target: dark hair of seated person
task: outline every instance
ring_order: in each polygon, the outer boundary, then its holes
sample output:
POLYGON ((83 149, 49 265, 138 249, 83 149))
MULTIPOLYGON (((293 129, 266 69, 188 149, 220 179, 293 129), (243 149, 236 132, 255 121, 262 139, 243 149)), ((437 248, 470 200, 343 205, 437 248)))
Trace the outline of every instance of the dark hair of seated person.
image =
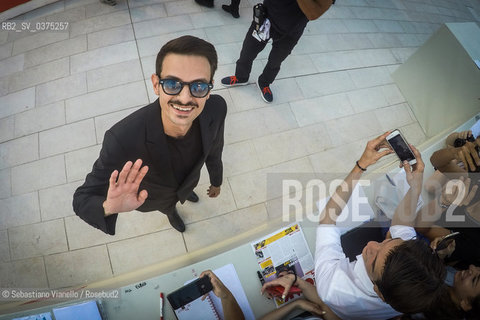
POLYGON ((438 300, 427 310, 424 313, 425 318, 429 320, 460 320, 465 318, 465 312, 460 308, 455 305, 450 296, 449 290, 445 287, 438 296, 438 300))
POLYGON ((417 239, 405 241, 388 253, 385 263, 383 273, 380 279, 374 281, 386 302, 396 310, 403 313, 412 314, 423 312, 427 310, 434 304, 438 297, 447 287, 444 281, 446 273, 445 267, 443 262, 436 254, 432 254, 430 247, 422 240, 417 239))
POLYGON ((450 290, 444 291, 438 296, 438 300, 429 310, 424 312, 425 319, 432 320, 480 320, 480 295, 476 296, 470 303, 472 308, 468 311, 463 310, 452 301, 450 294, 450 290))

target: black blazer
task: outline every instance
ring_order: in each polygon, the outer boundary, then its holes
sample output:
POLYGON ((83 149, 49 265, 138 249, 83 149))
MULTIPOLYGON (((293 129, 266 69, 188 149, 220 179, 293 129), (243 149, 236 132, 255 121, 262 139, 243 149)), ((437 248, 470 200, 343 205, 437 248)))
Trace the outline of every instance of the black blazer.
POLYGON ((203 146, 203 153, 201 158, 180 186, 174 175, 161 118, 161 111, 158 99, 153 103, 136 111, 117 123, 105 133, 102 147, 99 157, 94 164, 92 170, 87 176, 84 184, 77 189, 73 197, 73 207, 76 214, 89 224, 111 235, 115 234, 115 226, 117 213, 104 218, 104 210, 102 205, 106 198, 111 173, 116 169, 120 172, 125 163, 129 160, 133 162, 137 159, 142 159, 144 165, 148 165, 149 169, 140 186, 140 190, 146 189, 148 193, 148 198, 138 210, 143 211, 159 210, 171 207, 178 201, 184 202, 198 183, 202 166, 206 164, 210 178, 210 183, 214 186, 221 186, 223 177, 223 166, 221 158, 224 141, 224 123, 227 109, 225 100, 220 96, 212 94, 206 103, 203 112, 198 116, 203 146))

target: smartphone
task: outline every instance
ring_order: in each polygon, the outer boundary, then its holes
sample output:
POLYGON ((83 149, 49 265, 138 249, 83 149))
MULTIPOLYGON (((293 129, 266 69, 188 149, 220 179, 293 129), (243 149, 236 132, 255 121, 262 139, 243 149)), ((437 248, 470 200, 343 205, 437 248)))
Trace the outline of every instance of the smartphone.
POLYGON ((396 129, 389 134, 386 138, 387 141, 402 162, 406 160, 411 166, 417 162, 412 150, 406 140, 398 129, 396 129))
POLYGON ((167 298, 174 311, 180 309, 189 303, 201 297, 209 292, 214 289, 208 276, 204 276, 182 287, 167 295, 167 298))
POLYGON ((448 235, 447 235, 438 243, 436 248, 435 251, 439 251, 444 249, 448 247, 455 238, 460 235, 460 232, 453 232, 448 235))

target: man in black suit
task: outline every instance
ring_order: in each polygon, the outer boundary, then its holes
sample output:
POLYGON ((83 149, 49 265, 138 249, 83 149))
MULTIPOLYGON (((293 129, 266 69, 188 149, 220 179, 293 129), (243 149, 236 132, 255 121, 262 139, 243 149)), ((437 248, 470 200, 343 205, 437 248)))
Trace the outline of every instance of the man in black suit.
POLYGON ((182 203, 186 200, 197 202, 199 197, 192 191, 199 181, 201 167, 206 164, 209 174, 211 184, 207 192, 210 197, 218 197, 223 177, 223 167, 221 159, 223 147, 224 122, 226 114, 226 104, 223 98, 217 95, 210 95, 214 73, 217 67, 217 55, 214 46, 201 39, 190 36, 183 36, 166 43, 157 55, 156 66, 156 73, 151 76, 153 87, 159 98, 153 103, 133 113, 117 123, 106 132, 99 158, 86 178, 85 183, 76 190, 73 200, 74 212, 89 224, 109 234, 115 234, 115 225, 118 213, 131 211, 136 209, 143 212, 159 210, 167 215, 170 223, 175 229, 181 232, 185 231, 185 226, 175 207, 178 200, 182 203))

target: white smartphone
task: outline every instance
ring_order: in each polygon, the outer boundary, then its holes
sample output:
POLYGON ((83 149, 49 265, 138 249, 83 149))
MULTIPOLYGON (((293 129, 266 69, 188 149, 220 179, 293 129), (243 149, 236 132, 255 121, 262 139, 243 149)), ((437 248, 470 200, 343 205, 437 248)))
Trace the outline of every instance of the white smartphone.
POLYGON ((396 129, 390 133, 386 138, 387 141, 395 152, 399 158, 402 162, 406 160, 411 166, 417 162, 412 150, 407 142, 399 130, 396 129))

